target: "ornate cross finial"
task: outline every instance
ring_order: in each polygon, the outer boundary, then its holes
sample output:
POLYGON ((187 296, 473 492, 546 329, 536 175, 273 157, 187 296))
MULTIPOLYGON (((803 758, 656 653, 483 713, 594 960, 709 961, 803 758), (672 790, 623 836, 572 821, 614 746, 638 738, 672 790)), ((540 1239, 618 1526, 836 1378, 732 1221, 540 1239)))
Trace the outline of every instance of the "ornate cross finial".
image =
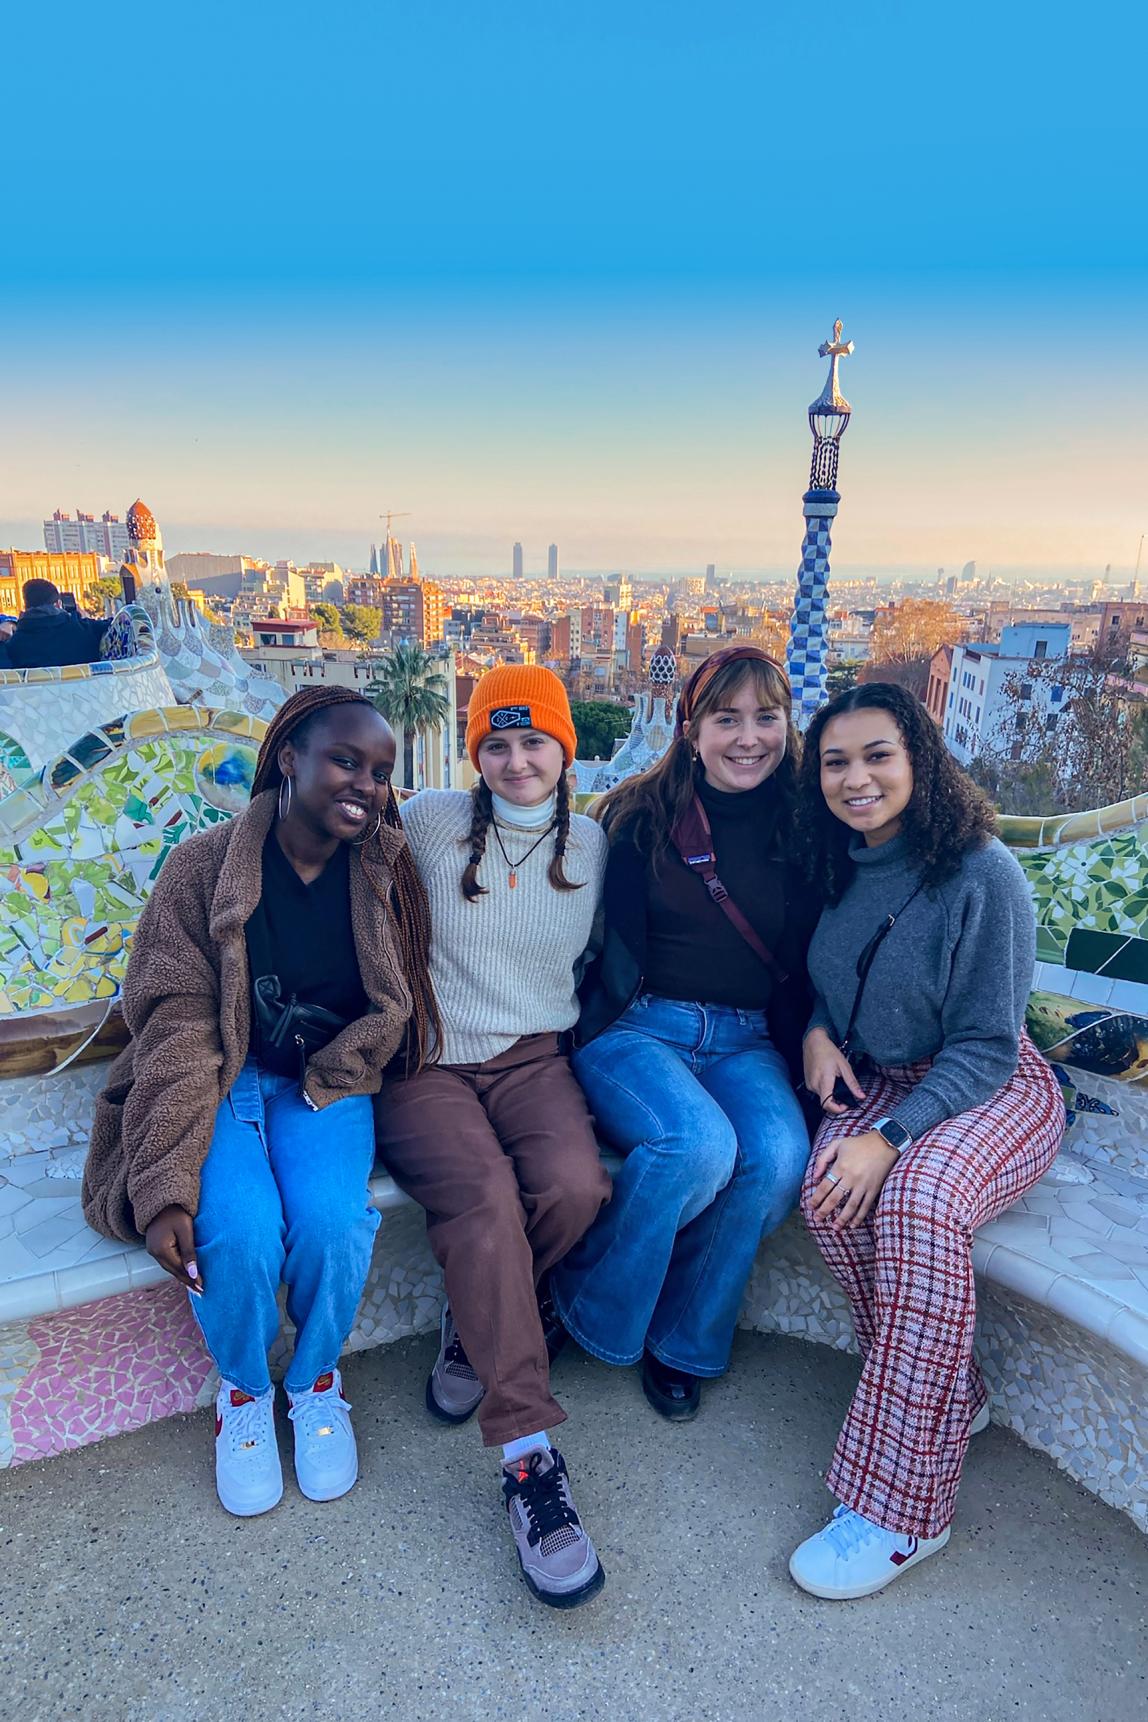
POLYGON ((830 357, 829 375, 822 393, 810 408, 810 412, 827 409, 847 413, 851 411, 849 404, 840 392, 838 384, 838 364, 840 359, 853 353, 855 343, 841 341, 843 322, 839 319, 834 322, 832 341, 823 342, 818 349, 820 357, 830 357))
POLYGON ((831 342, 823 342, 819 348, 819 357, 831 356, 835 358, 851 355, 854 349, 854 345, 852 341, 844 343, 840 340, 843 330, 843 323, 839 318, 833 325, 833 338, 831 342))

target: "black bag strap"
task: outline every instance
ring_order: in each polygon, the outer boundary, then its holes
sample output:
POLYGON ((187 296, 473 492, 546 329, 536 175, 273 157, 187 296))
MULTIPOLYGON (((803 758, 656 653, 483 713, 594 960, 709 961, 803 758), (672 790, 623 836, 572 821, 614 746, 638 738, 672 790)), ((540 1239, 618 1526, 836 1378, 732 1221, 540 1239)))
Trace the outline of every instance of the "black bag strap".
POLYGON ((711 897, 740 935, 764 964, 777 984, 784 984, 789 976, 729 894, 717 874, 711 826, 703 804, 695 793, 691 807, 674 828, 672 837, 682 861, 693 872, 699 875, 711 897))
POLYGON ((856 968, 858 983, 847 1027, 840 1043, 840 1049, 848 1055, 848 1050, 857 1020, 868 976, 881 945, 900 917, 923 888, 925 880, 921 880, 897 910, 888 914, 884 921, 859 955, 856 968))
POLYGON ((245 934, 251 961, 252 982, 275 974, 271 948, 270 932, 262 895, 246 925, 245 934))

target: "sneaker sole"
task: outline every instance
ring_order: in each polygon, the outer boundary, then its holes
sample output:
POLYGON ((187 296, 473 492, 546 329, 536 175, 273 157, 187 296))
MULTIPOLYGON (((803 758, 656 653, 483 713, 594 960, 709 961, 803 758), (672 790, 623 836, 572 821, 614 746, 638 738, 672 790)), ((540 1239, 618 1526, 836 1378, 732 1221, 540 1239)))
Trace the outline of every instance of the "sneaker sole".
POLYGON ((321 1503, 339 1499, 348 1494, 358 1481, 359 1474, 357 1466, 355 1471, 348 1482, 330 1486, 324 1490, 316 1492, 306 1488, 296 1474, 296 1481, 301 1493, 306 1498, 314 1502, 321 1503))
POLYGON ((865 1586, 838 1588, 813 1584, 800 1578, 794 1568, 794 1559, 789 1561, 789 1570, 792 1580, 806 1593, 825 1600, 857 1600, 876 1594, 895 1581, 924 1560, 941 1551, 948 1543, 950 1533, 947 1528, 941 1539, 934 1541, 934 1546, 927 1549, 921 1549, 888 1575, 877 1582, 865 1586))
POLYGON ((541 1589, 523 1567, 522 1577, 535 1599, 547 1606, 558 1609, 569 1609, 577 1607, 593 1599, 603 1588, 606 1576, 604 1568, 599 1560, 596 1571, 587 1582, 576 1590, 568 1592, 555 1592, 541 1589))
POLYGON ((468 1410, 458 1413, 452 1413, 445 1410, 436 1400, 433 1391, 433 1376, 427 1379, 425 1391, 426 1408, 437 1421, 452 1426, 457 1426, 469 1420, 477 1410, 484 1393, 468 1410))
POLYGON ((240 1506, 228 1500, 217 1482, 217 1493, 220 1503, 229 1514, 236 1517, 243 1518, 259 1516, 270 1511, 279 1504, 283 1495, 283 1484, 280 1480, 278 1491, 268 1497, 265 1501, 254 1504, 248 1503, 240 1506))

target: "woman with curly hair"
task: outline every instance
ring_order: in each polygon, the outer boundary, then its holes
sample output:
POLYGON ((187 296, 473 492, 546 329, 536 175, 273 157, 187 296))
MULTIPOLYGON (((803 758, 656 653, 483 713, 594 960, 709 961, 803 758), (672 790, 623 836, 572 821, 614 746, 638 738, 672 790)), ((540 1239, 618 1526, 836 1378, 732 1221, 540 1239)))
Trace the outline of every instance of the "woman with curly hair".
POLYGON ((572 810, 566 772, 574 759, 576 737, 567 693, 557 675, 541 666, 507 666, 484 674, 471 697, 465 740, 480 779, 472 792, 423 790, 403 806, 404 825, 432 913, 431 969, 442 1018, 435 1062, 420 1073, 387 1083, 378 1109, 380 1152, 396 1183, 426 1209, 428 1239, 444 1274, 447 1302, 442 1312, 440 1350, 424 1391, 428 1411, 440 1422, 459 1425, 477 1411, 484 1444, 501 1448, 503 1497, 523 1574, 537 1599, 564 1609, 588 1600, 603 1586, 603 1568, 574 1508, 566 1465, 547 1432, 566 1418, 550 1389, 548 1345, 559 1337, 546 1315, 546 1275, 592 1222, 611 1190, 586 1104, 566 1057, 570 1031, 577 1017, 576 974, 591 936, 607 848, 600 827, 572 810))
POLYGON ((918 699, 894 685, 875 683, 850 689, 821 710, 808 728, 798 816, 812 877, 827 899, 809 950, 810 973, 818 996, 805 1041, 805 1082, 825 1110, 802 1193, 802 1211, 830 1270, 849 1298, 864 1367, 826 1481, 840 1503, 827 1527, 801 1544, 789 1562, 795 1582, 816 1596, 840 1599, 870 1595, 946 1544, 968 1436, 988 1424, 987 1392, 972 1353, 975 1321, 972 1234, 1030 1188, 1054 1160, 1064 1129, 1064 1110, 1057 1081, 1022 1026, 1035 961, 1035 916, 1019 863, 994 835, 994 810, 944 748, 940 732, 918 699))
POLYGON ((791 689, 782 668, 758 647, 744 644, 715 652, 693 672, 679 699, 675 739, 657 764, 608 793, 599 813, 610 844, 605 884, 603 949, 583 988, 574 1067, 605 1139, 624 1156, 611 1203, 555 1273, 551 1285, 561 1321, 587 1351, 615 1366, 641 1363, 644 1394, 657 1413, 677 1422, 698 1414, 703 1381, 723 1374, 758 1244, 792 1211, 809 1153, 809 1136, 783 1051, 787 1035, 796 1053, 809 1008, 804 966, 811 894, 792 862, 797 736, 790 724, 791 689))
POLYGON ((277 1505, 283 1490, 267 1352, 279 1331, 278 1287, 284 1281, 296 1340, 286 1376, 298 1487, 313 1501, 345 1495, 357 1478, 357 1449, 337 1364, 367 1278, 379 1216, 367 1203, 375 1150, 372 1105, 385 1066, 406 1040, 408 1063, 417 1067, 428 1049, 436 1018, 428 971, 429 927, 425 895, 406 850, 391 783, 395 737, 368 700, 342 687, 315 687, 293 694, 272 720, 260 750, 248 809, 183 841, 169 854, 139 921, 124 984, 123 1014, 131 1035, 98 1101, 84 1183, 85 1216, 96 1229, 133 1242, 141 1232, 150 1255, 192 1295, 192 1307, 222 1379, 216 1403, 215 1460, 218 1498, 236 1516, 254 1516, 277 1505))

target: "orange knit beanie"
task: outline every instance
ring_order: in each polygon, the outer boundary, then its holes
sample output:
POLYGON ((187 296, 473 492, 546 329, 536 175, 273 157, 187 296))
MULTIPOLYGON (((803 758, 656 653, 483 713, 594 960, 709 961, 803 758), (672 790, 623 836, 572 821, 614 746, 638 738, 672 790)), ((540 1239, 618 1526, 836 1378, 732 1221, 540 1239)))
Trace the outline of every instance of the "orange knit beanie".
POLYGON ((558 676, 544 666, 522 665, 502 665, 481 676, 469 700, 466 742, 469 757, 477 770, 479 745, 491 734, 517 729, 537 729, 562 743, 565 766, 571 766, 576 752, 576 735, 567 692, 558 676))

